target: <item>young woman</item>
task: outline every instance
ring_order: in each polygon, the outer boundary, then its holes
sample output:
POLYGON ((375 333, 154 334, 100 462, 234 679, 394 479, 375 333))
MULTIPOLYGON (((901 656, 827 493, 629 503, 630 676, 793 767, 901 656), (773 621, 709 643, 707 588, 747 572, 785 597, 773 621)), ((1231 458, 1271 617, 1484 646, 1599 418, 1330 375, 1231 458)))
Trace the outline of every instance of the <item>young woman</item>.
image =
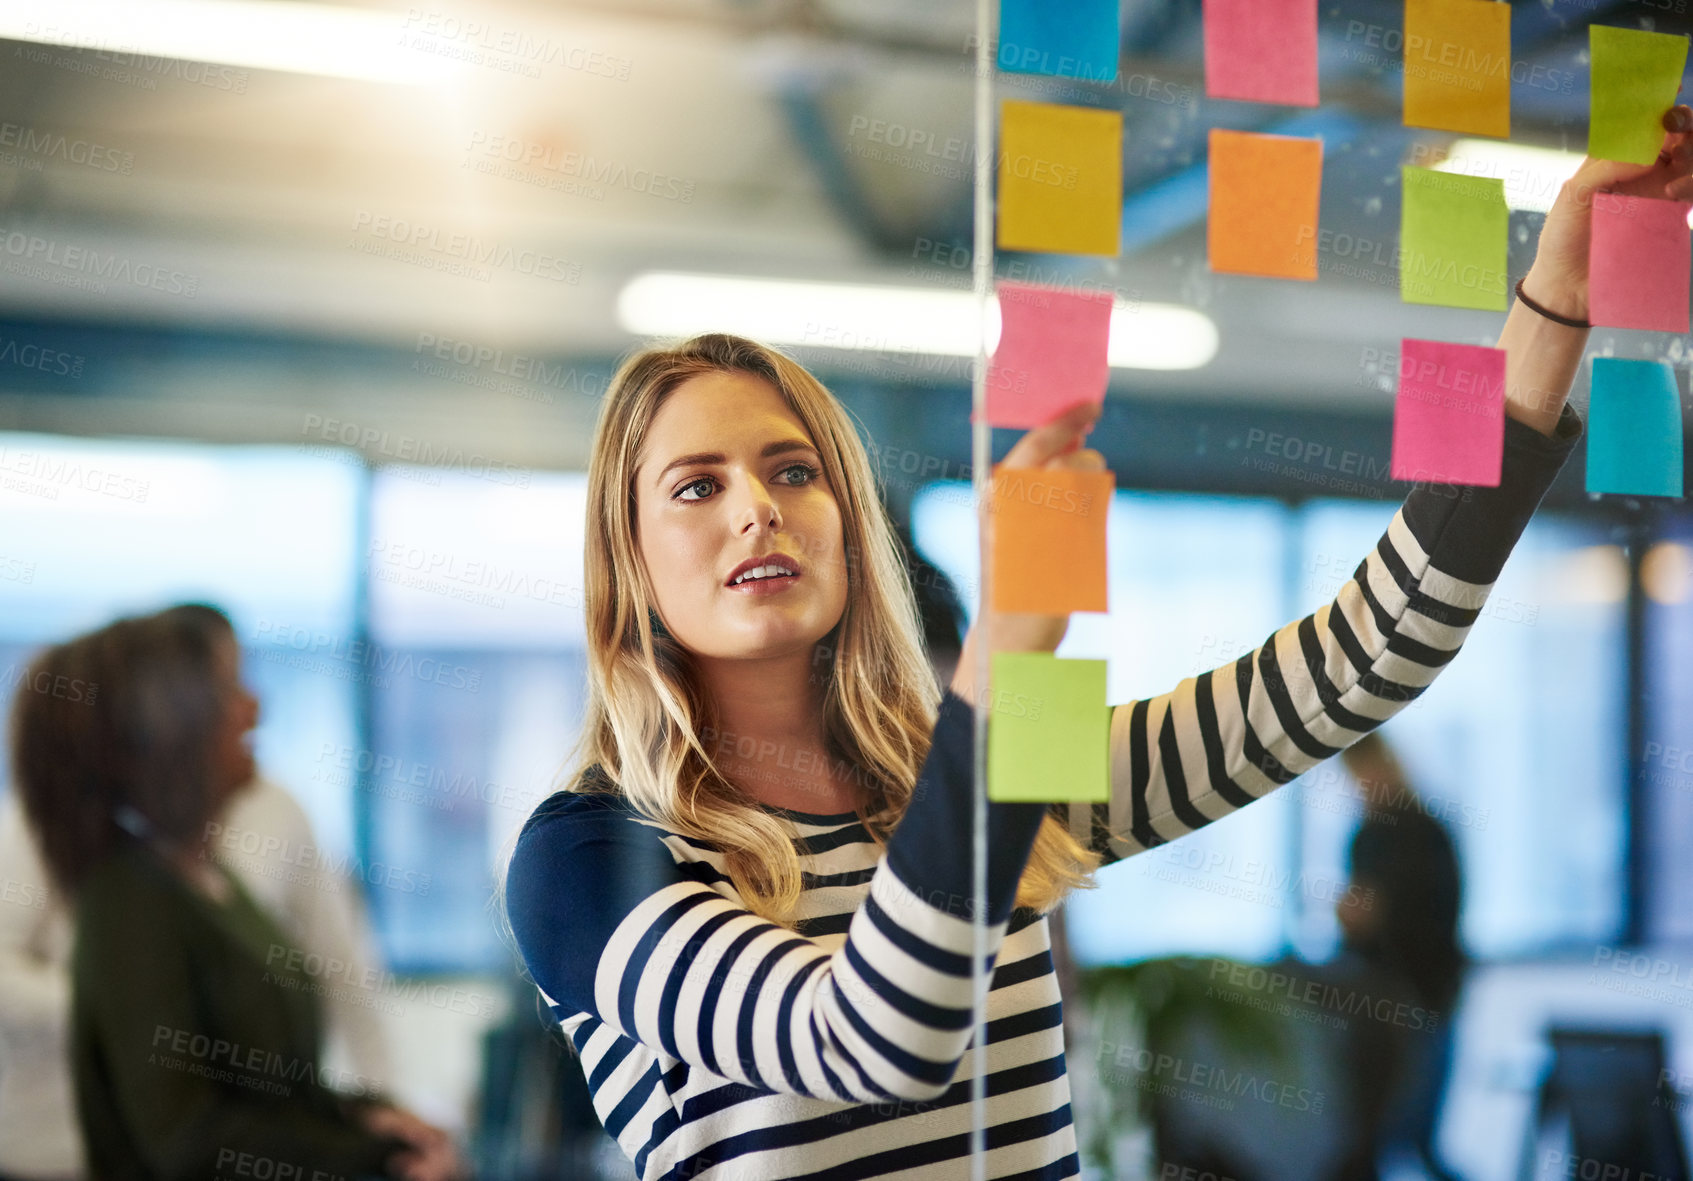
MULTIPOLYGON (((629 359, 608 390, 589 466, 586 605, 591 689, 580 774, 524 825, 506 877, 506 910, 530 974, 580 1054, 600 1117, 645 1179, 965 1176, 970 1125, 972 738, 979 648, 1052 651, 1068 620, 983 612, 944 695, 923 662, 911 598, 863 449, 843 408, 794 361, 746 340, 714 334, 629 359)), ((1109 805, 990 805, 987 912, 993 957, 986 1042, 987 1176, 1055 1179, 1079 1173, 1045 913, 1098 866, 1176 838, 1255 800, 1371 731, 1423 691, 1462 644, 1509 552, 1582 430, 1565 401, 1586 337, 1555 318, 1584 319, 1590 196, 1598 187, 1678 199, 1687 193, 1693 112, 1676 107, 1665 153, 1651 169, 1588 161, 1550 214, 1524 291, 1499 340, 1508 353, 1504 470, 1499 488, 1415 488, 1334 603, 1282 629, 1238 662, 1112 712, 1109 805)), ((1095 413, 1078 407, 1021 438, 1004 468, 1102 468, 1103 456, 1081 446, 1095 413)))
POLYGON ((70 1047, 78 1119, 88 1170, 93 1177, 178 1181, 264 1169, 268 1175, 367 1177, 386 1175, 413 1181, 450 1181, 463 1167, 445 1133, 382 1101, 362 1079, 337 1080, 321 1067, 320 989, 279 927, 211 856, 205 838, 233 792, 254 778, 246 736, 257 720, 257 703, 240 681, 239 646, 226 618, 208 608, 190 605, 117 622, 44 652, 32 663, 13 707, 11 755, 25 813, 54 886, 75 903, 70 1047))

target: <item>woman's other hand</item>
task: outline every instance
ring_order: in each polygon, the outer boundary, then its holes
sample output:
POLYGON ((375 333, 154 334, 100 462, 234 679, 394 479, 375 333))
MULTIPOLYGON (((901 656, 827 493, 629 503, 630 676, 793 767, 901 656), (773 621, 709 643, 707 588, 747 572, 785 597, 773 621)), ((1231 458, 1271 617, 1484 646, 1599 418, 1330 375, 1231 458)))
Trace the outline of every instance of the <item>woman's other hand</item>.
MULTIPOLYGON (((976 622, 967 633, 951 687, 953 692, 969 702, 976 700, 976 674, 981 644, 986 643, 990 651, 1050 652, 1056 649, 1068 626, 1069 616, 995 612, 984 602, 980 603, 976 622)), ((994 470, 996 476, 1009 470, 1061 470, 1102 471, 1107 468, 1103 455, 1081 445, 1101 414, 1099 405, 1081 402, 1020 438, 994 470)), ((980 514, 981 568, 985 576, 991 568, 993 539, 992 516, 985 504, 980 514)))
POLYGON ((1531 299, 1566 317, 1588 319, 1588 261, 1593 196, 1604 192, 1658 199, 1693 201, 1693 109, 1680 104, 1666 111, 1662 121, 1667 133, 1662 151, 1656 162, 1648 166, 1588 158, 1562 187, 1541 231, 1536 259, 1524 281, 1524 291, 1531 299))
POLYGON ((374 1135, 401 1142, 403 1146, 389 1155, 389 1173, 402 1181, 454 1181, 468 1176, 469 1171, 446 1132, 403 1108, 378 1103, 363 1110, 360 1118, 366 1130, 374 1135))
POLYGON ((400 1181, 466 1181, 470 1174, 467 1164, 448 1141, 423 1148, 407 1148, 396 1151, 389 1157, 389 1172, 400 1181))

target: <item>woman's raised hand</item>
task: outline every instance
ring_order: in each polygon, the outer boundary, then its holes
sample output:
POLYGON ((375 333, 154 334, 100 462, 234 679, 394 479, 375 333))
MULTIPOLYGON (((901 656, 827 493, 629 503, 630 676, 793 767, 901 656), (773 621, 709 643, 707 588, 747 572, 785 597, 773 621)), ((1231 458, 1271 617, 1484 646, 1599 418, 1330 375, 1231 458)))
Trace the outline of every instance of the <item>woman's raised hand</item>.
MULTIPOLYGON (((1067 628, 1069 616, 993 612, 985 600, 979 604, 978 618, 966 637, 952 684, 952 691, 969 702, 976 700, 976 676, 981 644, 986 643, 990 651, 1055 651, 1067 628)), ((1081 402, 1020 438, 994 470, 996 476, 1008 470, 1059 470, 1104 471, 1106 467, 1104 456, 1081 445, 1101 414, 1099 405, 1081 402)), ((993 524, 989 501, 980 512, 981 568, 984 574, 992 568, 993 524)))
POLYGON ((1693 109, 1680 104, 1666 111, 1662 121, 1667 133, 1662 151, 1656 162, 1648 166, 1588 158, 1562 188, 1541 232, 1536 259, 1524 281, 1524 291, 1530 298, 1557 313, 1577 319, 1588 319, 1588 256, 1593 196, 1604 191, 1634 196, 1685 201, 1693 200, 1693 109))

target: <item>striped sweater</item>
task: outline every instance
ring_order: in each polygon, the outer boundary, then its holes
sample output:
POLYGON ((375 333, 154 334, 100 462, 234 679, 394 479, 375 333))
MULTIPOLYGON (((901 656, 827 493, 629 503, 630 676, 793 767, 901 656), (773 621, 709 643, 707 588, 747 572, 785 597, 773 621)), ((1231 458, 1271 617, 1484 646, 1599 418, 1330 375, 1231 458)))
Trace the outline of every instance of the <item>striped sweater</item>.
MULTIPOLYGON (((972 1073, 970 840, 974 711, 946 693, 912 803, 883 850, 853 816, 774 811, 791 825, 805 877, 798 922, 789 930, 744 909, 715 849, 642 820, 613 792, 561 792, 541 804, 523 827, 507 876, 507 910, 527 967, 555 1018, 578 1050, 599 1117, 646 1181, 967 1177, 972 1073)), ((1457 652, 1518 536, 1582 430, 1568 408, 1552 439, 1508 419, 1503 479, 1498 489, 1416 486, 1334 602, 1272 634, 1260 648, 1157 697, 1114 708, 1110 732, 1111 802, 1052 807, 1108 863, 1177 838, 1259 798, 1353 742, 1417 697, 1457 652)), ((985 1034, 988 1178, 1068 1178, 1080 1174, 1062 1039, 1061 1004, 1045 916, 1012 907, 1017 882, 1046 805, 989 805, 989 1002, 985 1034)))

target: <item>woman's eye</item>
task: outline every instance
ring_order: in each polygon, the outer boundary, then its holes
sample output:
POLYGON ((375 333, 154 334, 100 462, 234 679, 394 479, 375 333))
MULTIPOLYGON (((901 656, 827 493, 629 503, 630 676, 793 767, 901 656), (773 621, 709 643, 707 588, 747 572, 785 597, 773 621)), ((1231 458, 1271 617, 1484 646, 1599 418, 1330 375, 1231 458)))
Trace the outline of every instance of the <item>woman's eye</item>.
MULTIPOLYGON (((788 481, 789 485, 797 488, 814 480, 824 473, 807 463, 792 463, 776 474, 786 476, 793 472, 801 472, 802 479, 788 481)), ((679 488, 671 499, 678 500, 699 501, 704 500, 705 496, 689 496, 688 491, 703 484, 709 485, 717 482, 709 476, 702 476, 696 480, 690 480, 679 488)))

